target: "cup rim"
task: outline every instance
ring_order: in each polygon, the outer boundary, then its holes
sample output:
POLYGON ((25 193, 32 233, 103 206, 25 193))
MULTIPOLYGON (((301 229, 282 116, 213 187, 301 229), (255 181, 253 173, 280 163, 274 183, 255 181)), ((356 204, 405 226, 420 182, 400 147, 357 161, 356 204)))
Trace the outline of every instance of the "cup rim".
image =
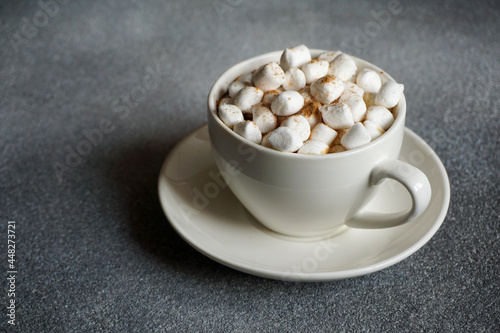
MULTIPOLYGON (((216 98, 225 82, 230 83, 239 76, 248 73, 249 71, 242 72, 235 76, 231 74, 239 67, 245 67, 252 63, 263 61, 263 59, 274 58, 275 60, 270 59, 268 62, 272 61, 278 62, 283 50, 277 50, 252 57, 244 60, 226 69, 223 74, 218 77, 209 92, 207 103, 209 114, 215 121, 218 126, 223 128, 226 133, 242 143, 247 145, 262 153, 271 155, 276 154, 282 158, 286 156, 295 159, 325 160, 347 158, 350 156, 360 154, 367 150, 373 149, 391 138, 402 125, 403 129, 406 115, 406 101, 404 91, 397 105, 398 113, 391 127, 380 136, 367 144, 350 150, 336 153, 316 155, 312 154, 301 154, 284 152, 268 148, 245 139, 224 124, 217 114, 217 100, 216 98)), ((381 76, 383 82, 390 80, 396 82, 386 71, 367 61, 348 54, 351 57, 355 60, 357 64, 362 64, 364 68, 369 68, 378 72, 381 76)), ((309 49, 313 58, 324 52, 330 52, 329 50, 315 49, 309 49)), ((258 68, 261 65, 257 65, 253 70, 258 68)), ((262 62, 263 66, 267 62, 262 62)))

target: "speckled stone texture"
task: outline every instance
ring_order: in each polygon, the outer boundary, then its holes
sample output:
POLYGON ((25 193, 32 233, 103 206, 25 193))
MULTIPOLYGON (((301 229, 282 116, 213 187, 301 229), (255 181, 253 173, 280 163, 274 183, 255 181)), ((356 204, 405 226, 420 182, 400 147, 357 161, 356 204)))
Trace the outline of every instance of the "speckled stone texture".
POLYGON ((6 324, 7 280, 1 284, 1 331, 40 332, 319 332, 346 331, 492 332, 499 328, 499 161, 500 1, 403 1, 390 13, 394 0, 334 2, 326 1, 116 1, 4 1, 0 2, 0 247, 2 271, 7 272, 7 220, 16 220, 17 243, 16 328, 6 324), (251 56, 304 43, 312 48, 341 49, 378 65, 404 84, 408 106, 407 125, 434 147, 448 171, 451 184, 451 206, 442 227, 427 245, 400 264, 364 277, 328 283, 297 283, 268 280, 241 273, 212 261, 187 245, 170 227, 157 198, 157 176, 165 156, 178 141, 206 121, 206 97, 213 82, 229 66, 251 56), (85 156, 78 158, 73 153, 79 149, 85 156), (88 136, 95 144, 86 144, 88 136))

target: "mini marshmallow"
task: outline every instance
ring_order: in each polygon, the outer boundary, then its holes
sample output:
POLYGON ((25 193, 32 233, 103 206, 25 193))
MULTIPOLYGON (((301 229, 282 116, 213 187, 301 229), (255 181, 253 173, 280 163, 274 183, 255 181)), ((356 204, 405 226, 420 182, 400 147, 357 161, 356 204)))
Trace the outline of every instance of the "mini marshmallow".
POLYGON ((300 45, 295 47, 285 49, 281 56, 280 61, 280 65, 283 70, 287 70, 294 67, 300 67, 306 63, 311 60, 311 55, 309 49, 304 45, 300 45))
POLYGON ((246 86, 251 86, 252 84, 252 77, 253 77, 252 73, 248 73, 240 76, 230 84, 228 88, 228 92, 230 97, 234 97, 239 91, 240 90, 246 86))
POLYGON ((270 133, 268 139, 269 142, 273 148, 281 151, 288 152, 295 152, 303 146, 303 142, 301 139, 299 134, 294 130, 288 127, 279 127, 271 132, 270 133))
POLYGON ((310 140, 305 142, 303 146, 296 152, 299 154, 309 154, 314 155, 325 154, 328 152, 329 146, 323 142, 310 140))
POLYGON ((357 67, 354 61, 351 57, 346 54, 342 53, 335 58, 330 64, 328 74, 330 75, 334 75, 340 79, 346 81, 350 79, 357 71, 357 67))
POLYGON ((362 96, 364 95, 364 90, 360 87, 354 83, 349 81, 344 81, 344 90, 343 94, 354 94, 362 96))
POLYGON ((309 102, 305 102, 303 108, 299 111, 298 115, 300 115, 304 117, 308 122, 311 128, 315 127, 314 126, 322 121, 322 116, 320 112, 321 104, 318 102, 313 101, 309 102))
POLYGON ((349 82, 355 84, 355 82, 356 76, 354 75, 352 76, 347 80, 343 82, 349 82))
POLYGON ((329 62, 331 62, 339 55, 343 53, 340 51, 328 51, 321 53, 318 57, 318 59, 324 59, 328 61, 329 62))
POLYGON ((353 119, 354 122, 358 122, 362 120, 365 116, 367 109, 366 105, 361 96, 356 94, 344 94, 339 98, 339 102, 346 103, 344 104, 348 105, 351 111, 353 119))
POLYGON ((375 105, 382 106, 386 108, 391 108, 398 104, 404 90, 404 85, 397 83, 393 81, 388 81, 384 83, 375 97, 375 105))
POLYGON ((241 111, 237 106, 229 104, 220 104, 218 109, 218 113, 219 117, 229 128, 233 129, 234 125, 243 121, 244 121, 243 113, 241 111))
POLYGON ((285 90, 294 90, 298 91, 306 86, 306 77, 304 73, 301 69, 297 68, 289 68, 285 73, 285 79, 282 85, 285 90))
POLYGON ((275 97, 282 91, 276 90, 270 90, 265 92, 262 101, 262 103, 267 106, 270 106, 275 97))
POLYGON ((262 90, 258 88, 250 86, 247 86, 240 90, 235 96, 233 101, 236 106, 240 108, 243 113, 251 113, 251 107, 256 104, 260 103, 262 99, 264 94, 262 90))
POLYGON ((354 123, 352 114, 350 109, 348 105, 344 103, 337 103, 333 104, 325 105, 319 110, 321 111, 324 123, 334 129, 340 129, 347 128, 351 127, 354 123))
POLYGON ((338 144, 330 147, 328 153, 337 153, 347 151, 347 149, 341 145, 339 144, 338 144))
POLYGON ((359 147, 368 143, 371 141, 371 137, 368 131, 362 124, 358 122, 353 125, 346 133, 342 138, 341 141, 342 146, 349 150, 359 147))
POLYGON ((368 108, 366 115, 366 120, 369 120, 374 122, 378 124, 385 130, 386 130, 391 126, 394 121, 394 117, 392 113, 386 108, 381 106, 372 106, 368 108))
POLYGON ((277 89, 282 85, 285 80, 285 74, 281 67, 275 62, 271 62, 259 68, 259 70, 254 74, 253 78, 253 82, 256 87, 264 91, 273 90, 277 89))
POLYGON ((253 75, 252 73, 249 73, 241 75, 234 81, 236 81, 242 82, 249 86, 251 86, 253 83, 253 75))
POLYGON ((364 91, 372 93, 376 93, 380 90, 381 86, 381 79, 378 73, 370 69, 366 68, 361 70, 358 74, 356 78, 356 84, 361 87, 364 91))
POLYGON ((329 62, 324 59, 314 59, 304 64, 301 68, 305 75, 307 84, 311 84, 315 80, 327 75, 329 67, 329 62))
POLYGON ((328 145, 331 145, 337 136, 337 132, 335 130, 328 126, 322 123, 318 123, 311 131, 310 140, 319 141, 324 143, 328 145))
POLYGON ((252 107, 252 120, 259 128, 262 134, 265 134, 273 130, 277 127, 277 118, 268 107, 261 104, 257 104, 252 107))
POLYGON ((296 131, 299 135, 302 141, 306 141, 309 137, 311 132, 311 129, 309 124, 305 117, 304 117, 300 115, 294 115, 286 119, 281 123, 281 127, 288 127, 296 131))
POLYGON ((382 127, 378 124, 370 120, 365 120, 363 124, 369 133, 371 137, 372 140, 374 140, 385 132, 382 127))
POLYGON ((327 75, 313 82, 310 87, 310 92, 313 97, 318 101, 323 104, 329 104, 336 100, 342 93, 344 89, 344 85, 342 81, 336 77, 332 75, 327 75))
POLYGON ((257 144, 260 144, 262 139, 262 134, 259 128, 254 122, 250 121, 243 121, 234 125, 234 132, 235 132, 246 139, 257 144))
POLYGON ((242 89, 248 85, 243 82, 239 81, 234 81, 229 85, 228 90, 228 92, 230 97, 235 97, 236 94, 242 89))
POLYGON ((284 91, 277 95, 273 100, 271 104, 271 109, 273 113, 279 116, 286 116, 291 115, 296 113, 303 107, 304 103, 304 98, 298 92, 294 91, 284 91))

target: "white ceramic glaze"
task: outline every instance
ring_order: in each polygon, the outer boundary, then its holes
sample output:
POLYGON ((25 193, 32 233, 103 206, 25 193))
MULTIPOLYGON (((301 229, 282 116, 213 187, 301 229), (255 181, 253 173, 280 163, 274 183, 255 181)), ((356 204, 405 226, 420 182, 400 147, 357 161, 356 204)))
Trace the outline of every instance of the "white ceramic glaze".
MULTIPOLYGON (((443 165, 431 148, 413 132, 406 130, 401 151, 400 159, 420 168, 433 184, 431 201, 427 209, 413 221, 398 227, 371 230, 347 227, 333 237, 304 240, 300 238, 283 236, 264 227, 247 211, 224 183, 211 155, 208 132, 206 124, 188 136, 173 149, 165 161, 159 176, 159 198, 164 211, 174 229, 191 245, 205 255, 225 265, 244 272, 268 278, 297 281, 326 281, 353 277, 368 274, 389 267, 409 256, 423 246, 437 231, 444 219, 448 208, 450 196, 449 182, 443 165)), ((367 209, 383 216, 410 208, 412 202, 409 194, 401 184, 392 180, 386 180, 380 187, 378 195, 368 204, 367 209)))
MULTIPOLYGON (((342 153, 317 156, 293 154, 275 151, 247 141, 228 128, 217 116, 216 104, 225 92, 229 84, 240 75, 248 73, 266 63, 279 60, 281 52, 277 51, 252 58, 242 62, 228 69, 216 82, 210 92, 208 100, 208 125, 212 146, 212 152, 218 168, 225 176, 227 184, 244 206, 265 226, 282 234, 299 237, 313 237, 337 232, 336 229, 346 224, 354 227, 365 228, 375 228, 390 227, 408 222, 424 211, 428 204, 431 191, 429 182, 423 173, 416 168, 397 160, 403 139, 405 124, 406 102, 403 96, 395 110, 396 118, 390 129, 380 137, 365 146, 342 153), (381 216, 363 211, 364 206, 376 193, 377 185, 386 177, 395 179, 405 185, 412 196, 414 205, 408 210, 387 216, 381 216), (239 172, 231 172, 236 168, 239 172)), ((370 68, 380 73, 383 81, 394 80, 379 68, 365 61, 353 57, 359 68, 370 68)), ((313 57, 319 55, 324 50, 311 50, 313 57)))

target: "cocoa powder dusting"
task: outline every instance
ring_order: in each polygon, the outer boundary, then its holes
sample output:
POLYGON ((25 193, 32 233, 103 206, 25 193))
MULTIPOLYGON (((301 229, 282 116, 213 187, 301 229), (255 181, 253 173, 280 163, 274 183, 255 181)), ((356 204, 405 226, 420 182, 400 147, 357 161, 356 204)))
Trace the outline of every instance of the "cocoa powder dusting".
POLYGON ((336 78, 334 75, 328 75, 324 76, 324 77, 320 79, 322 84, 326 83, 330 83, 337 79, 336 78))
POLYGON ((265 96, 269 95, 270 94, 274 94, 276 95, 280 93, 282 91, 276 90, 269 90, 265 92, 264 95, 265 96))
POLYGON ((306 102, 302 108, 299 112, 299 114, 305 117, 310 117, 319 113, 320 105, 321 107, 320 103, 313 101, 309 102, 306 102))
POLYGON ((334 141, 333 141, 332 145, 340 145, 341 138, 344 136, 348 129, 340 129, 336 130, 338 134, 334 141))

